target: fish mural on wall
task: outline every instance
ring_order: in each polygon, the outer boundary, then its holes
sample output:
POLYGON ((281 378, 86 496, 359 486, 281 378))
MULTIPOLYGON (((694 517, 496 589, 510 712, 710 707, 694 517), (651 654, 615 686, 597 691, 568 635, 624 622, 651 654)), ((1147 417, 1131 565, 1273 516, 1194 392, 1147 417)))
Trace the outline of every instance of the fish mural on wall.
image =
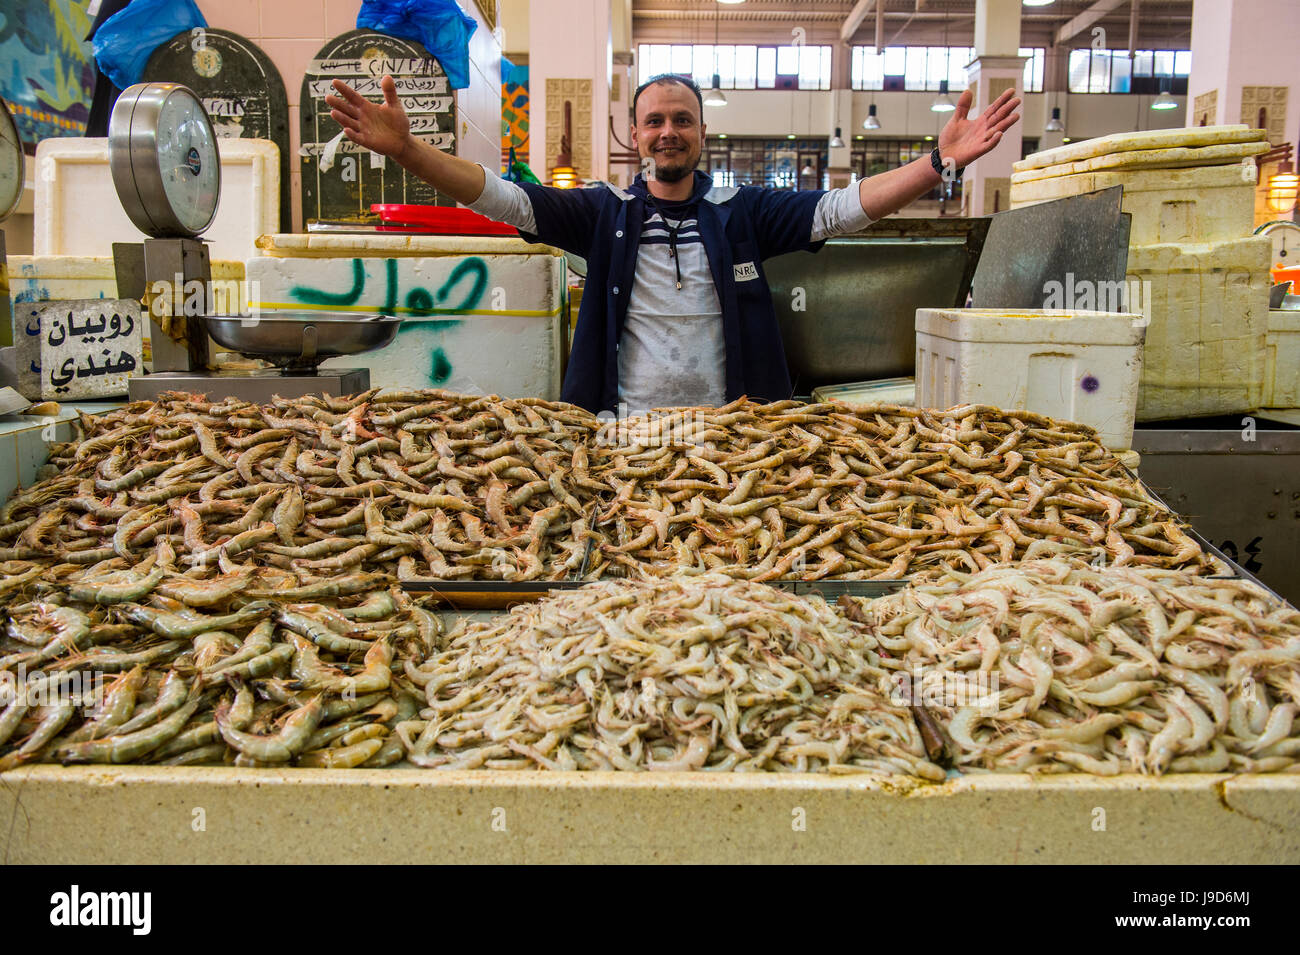
POLYGON ((92 22, 87 14, 87 0, 10 0, 0 7, 0 94, 7 101, 28 152, 33 154, 37 140, 58 136, 81 136, 85 131, 93 89, 93 66, 91 44, 85 40, 92 22))

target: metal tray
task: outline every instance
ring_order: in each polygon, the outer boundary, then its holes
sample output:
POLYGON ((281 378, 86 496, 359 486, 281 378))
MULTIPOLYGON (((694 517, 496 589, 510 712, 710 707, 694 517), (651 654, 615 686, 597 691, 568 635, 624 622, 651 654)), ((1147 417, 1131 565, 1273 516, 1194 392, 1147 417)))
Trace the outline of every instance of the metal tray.
MULTIPOLYGON (((578 589, 590 583, 604 583, 622 578, 604 578, 594 581, 577 580, 512 582, 506 581, 449 581, 427 578, 401 581, 402 588, 409 593, 433 594, 444 604, 454 609, 475 610, 507 609, 517 604, 536 601, 552 593, 578 589)), ((898 591, 911 583, 909 578, 885 580, 805 580, 782 579, 767 581, 773 587, 799 595, 817 595, 832 603, 842 595, 873 598, 898 591)), ((1227 556, 1192 526, 1188 525, 1185 532, 1230 572, 1205 576, 1209 579, 1245 579, 1259 587, 1275 600, 1285 604, 1286 600, 1248 571, 1227 556)), ((1122 472, 1146 493, 1155 504, 1177 514, 1130 469, 1121 465, 1122 472)), ((582 563, 585 570, 590 548, 582 563)))
POLYGON ((990 226, 989 218, 915 219, 888 218, 854 234, 830 239, 818 253, 801 252, 775 257, 764 264, 796 392, 805 393, 820 385, 913 375, 915 364, 915 311, 921 307, 951 308, 964 306, 990 226))
MULTIPOLYGON (((603 578, 596 581, 446 581, 435 579, 415 579, 402 581, 400 585, 405 592, 435 595, 441 603, 458 610, 478 610, 507 609, 518 604, 537 601, 553 593, 575 590, 592 583, 606 583, 623 578, 603 578)), ((811 581, 780 579, 766 582, 771 586, 799 595, 818 595, 832 603, 842 595, 875 598, 901 589, 909 583, 907 579, 858 581, 854 580, 825 580, 811 581)))

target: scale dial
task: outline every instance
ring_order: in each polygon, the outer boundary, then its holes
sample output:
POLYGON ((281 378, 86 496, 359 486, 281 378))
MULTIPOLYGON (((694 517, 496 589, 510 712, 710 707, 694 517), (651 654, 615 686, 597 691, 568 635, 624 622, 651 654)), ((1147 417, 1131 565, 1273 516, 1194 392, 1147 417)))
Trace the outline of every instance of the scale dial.
POLYGON ((7 103, 0 97, 0 221, 7 219, 17 207, 23 190, 24 182, 25 159, 21 139, 7 103))
POLYGON ((192 90, 175 83, 148 83, 132 86, 120 95, 111 114, 109 132, 110 164, 116 191, 130 219, 142 231, 153 237, 197 237, 211 225, 217 209, 220 189, 220 169, 216 135, 202 103, 192 90))

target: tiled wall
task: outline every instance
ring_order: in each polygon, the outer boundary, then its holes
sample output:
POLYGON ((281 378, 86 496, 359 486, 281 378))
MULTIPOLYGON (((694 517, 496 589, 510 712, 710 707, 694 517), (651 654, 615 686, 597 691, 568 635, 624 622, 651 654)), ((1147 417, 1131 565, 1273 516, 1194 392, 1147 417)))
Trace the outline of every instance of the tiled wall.
MULTIPOLYGON (((262 48, 281 73, 288 98, 290 141, 294 157, 290 164, 293 231, 302 231, 300 168, 295 156, 300 145, 299 122, 299 98, 306 65, 329 39, 354 29, 362 0, 199 0, 199 5, 210 27, 238 32, 262 48)), ((474 0, 456 0, 463 11, 479 24, 470 42, 471 85, 458 93, 458 155, 497 168, 500 162, 500 41, 488 28, 474 0)))

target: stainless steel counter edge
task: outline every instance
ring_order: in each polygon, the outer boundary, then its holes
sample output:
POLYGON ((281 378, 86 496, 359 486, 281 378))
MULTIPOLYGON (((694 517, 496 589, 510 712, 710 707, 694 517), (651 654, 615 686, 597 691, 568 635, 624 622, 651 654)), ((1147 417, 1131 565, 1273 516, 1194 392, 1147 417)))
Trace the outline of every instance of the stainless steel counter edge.
POLYGON ((1246 427, 1233 430, 1216 429, 1212 430, 1183 429, 1177 430, 1135 429, 1132 446, 1140 455, 1163 454, 1300 454, 1300 430, 1269 430, 1264 420, 1256 419, 1251 440, 1242 437, 1246 427))

